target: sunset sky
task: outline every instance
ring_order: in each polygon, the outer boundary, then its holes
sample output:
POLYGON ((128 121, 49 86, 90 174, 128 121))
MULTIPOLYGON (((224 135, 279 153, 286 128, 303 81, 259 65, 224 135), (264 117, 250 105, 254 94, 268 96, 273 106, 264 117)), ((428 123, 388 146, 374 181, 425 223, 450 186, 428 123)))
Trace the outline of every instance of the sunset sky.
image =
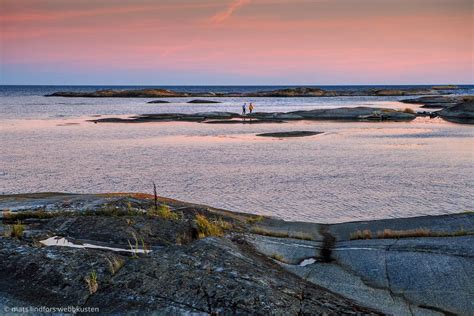
POLYGON ((157 0, 73 0, 0 0, 0 40, 1 84, 147 84, 151 85, 200 84, 321 84, 398 84, 473 83, 474 25, 472 0, 157 0))

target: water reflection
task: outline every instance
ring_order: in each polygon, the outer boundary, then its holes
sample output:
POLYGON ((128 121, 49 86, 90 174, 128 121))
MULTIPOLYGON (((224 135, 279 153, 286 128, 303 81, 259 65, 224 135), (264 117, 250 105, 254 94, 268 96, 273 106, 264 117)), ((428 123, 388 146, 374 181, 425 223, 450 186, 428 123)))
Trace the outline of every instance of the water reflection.
POLYGON ((95 124, 87 122, 88 116, 69 119, 43 120, 2 120, 0 126, 1 144, 3 149, 0 153, 0 192, 7 193, 50 191, 87 192, 127 191, 150 192, 152 180, 158 183, 159 195, 240 211, 276 216, 287 219, 326 222, 449 213, 473 209, 473 127, 422 118, 409 123, 383 122, 345 123, 333 122, 293 122, 285 124, 237 125, 214 125, 178 122, 135 124, 95 124), (292 131, 290 130, 317 130, 325 133, 314 137, 285 139, 255 137, 257 133, 292 131))

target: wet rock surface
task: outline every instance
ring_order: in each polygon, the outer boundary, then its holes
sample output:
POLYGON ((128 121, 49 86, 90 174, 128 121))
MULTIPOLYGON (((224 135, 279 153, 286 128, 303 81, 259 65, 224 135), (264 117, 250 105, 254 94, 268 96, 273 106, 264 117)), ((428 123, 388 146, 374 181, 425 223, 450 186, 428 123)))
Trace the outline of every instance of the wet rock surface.
POLYGON ((473 314, 472 289, 474 274, 474 213, 336 224, 332 225, 283 221, 278 219, 234 212, 158 197, 155 205, 154 197, 146 194, 76 194, 42 193, 0 196, 1 224, 0 254, 0 307, 22 304, 37 306, 66 306, 99 307, 102 313, 137 313, 186 314, 354 314, 439 315, 452 313, 466 315, 473 314), (59 245, 44 246, 40 241, 53 236, 62 236, 77 244, 86 243, 108 247, 146 250, 145 253, 63 247, 59 245), (377 232, 387 230, 411 231, 424 227, 424 235, 401 238, 378 238, 377 232), (220 232, 205 233, 197 220, 200 215, 219 227, 220 232), (11 237, 12 226, 21 222, 25 230, 19 238, 11 237), (371 239, 352 239, 357 230, 371 231, 371 239), (96 275, 97 289, 92 292, 86 280, 96 275), (169 213, 159 213, 156 206, 167 205, 169 213))
POLYGON ((187 92, 175 91, 167 89, 146 89, 124 90, 100 90, 93 92, 73 92, 67 91, 57 92, 45 96, 54 97, 111 97, 142 98, 151 97, 155 98, 166 97, 256 97, 323 97, 346 96, 385 96, 434 95, 451 90, 456 89, 456 87, 447 86, 442 89, 444 87, 421 88, 409 88, 389 89, 369 88, 365 90, 353 90, 349 89, 339 90, 327 90, 315 87, 300 87, 244 93, 227 92, 225 93, 211 92, 187 92))

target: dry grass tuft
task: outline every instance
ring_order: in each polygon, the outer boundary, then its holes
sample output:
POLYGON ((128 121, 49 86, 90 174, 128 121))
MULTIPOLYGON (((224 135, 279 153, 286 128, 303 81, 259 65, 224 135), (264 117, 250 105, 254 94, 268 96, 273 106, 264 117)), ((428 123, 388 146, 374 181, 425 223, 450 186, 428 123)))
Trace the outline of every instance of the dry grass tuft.
POLYGON ((232 224, 226 221, 225 221, 221 218, 214 220, 213 222, 217 225, 222 229, 224 230, 228 230, 232 228, 232 224))
POLYGON ((304 240, 313 240, 313 236, 312 235, 300 232, 274 231, 258 226, 256 226, 251 229, 252 233, 265 236, 281 238, 290 238, 304 240))
POLYGON ((176 213, 171 211, 171 209, 168 205, 162 204, 159 208, 155 209, 155 207, 150 208, 148 211, 148 215, 157 217, 168 220, 178 220, 180 216, 176 213))
POLYGON ((277 231, 273 231, 262 227, 256 226, 251 229, 251 231, 252 233, 265 236, 274 237, 284 238, 288 238, 290 237, 288 233, 289 232, 277 231))
POLYGON ((246 220, 248 224, 254 224, 254 223, 262 221, 264 218, 263 216, 259 215, 256 216, 248 217, 246 220))
POLYGON ((94 210, 88 210, 84 212, 83 212, 79 215, 86 216, 137 216, 142 215, 145 213, 141 210, 135 209, 128 205, 125 208, 114 205, 108 204, 104 204, 100 209, 94 210))
POLYGON ((67 212, 48 212, 44 210, 38 210, 36 211, 20 211, 18 212, 4 211, 2 215, 3 215, 3 219, 6 221, 15 221, 29 219, 46 219, 56 217, 62 215, 63 215, 67 212))
POLYGON ((405 108, 403 111, 404 113, 415 114, 417 113, 412 109, 410 108, 405 108))
POLYGON ((84 279, 87 284, 89 291, 90 294, 93 294, 97 292, 98 288, 98 279, 97 274, 95 271, 91 271, 89 275, 84 278, 84 279))
POLYGON ((378 231, 377 234, 377 238, 381 239, 394 238, 399 239, 397 238, 419 237, 429 237, 433 235, 429 229, 421 228, 417 228, 419 229, 407 230, 397 230, 385 229, 382 231, 378 231))
POLYGON ((277 253, 273 253, 270 257, 275 260, 283 263, 287 263, 287 262, 281 254, 277 253))
POLYGON ((25 227, 20 221, 16 221, 18 222, 15 224, 10 226, 10 230, 9 233, 10 237, 20 239, 22 238, 24 233, 25 227))
POLYGON ((312 235, 305 233, 291 233, 289 234, 290 238, 291 238, 303 240, 312 240, 314 239, 312 235))
POLYGON ((125 262, 123 259, 116 256, 112 256, 111 258, 106 257, 109 267, 109 271, 110 271, 112 275, 115 275, 123 266, 125 262))
POLYGON ((469 235, 473 235, 474 232, 467 231, 462 228, 456 231, 452 232, 433 232, 428 229, 424 228, 417 228, 419 229, 407 230, 394 230, 386 229, 377 233, 378 238, 382 239, 391 238, 397 238, 395 239, 404 238, 427 237, 456 237, 469 235))
POLYGON ((195 222, 197 226, 198 232, 198 238, 204 238, 208 236, 216 236, 218 237, 223 235, 223 231, 231 228, 231 224, 221 219, 210 221, 205 215, 197 214, 195 218, 195 222))
POLYGON ((139 236, 134 232, 132 232, 132 236, 134 240, 134 244, 129 240, 127 240, 133 257, 138 259, 138 253, 142 253, 146 255, 151 251, 148 246, 145 242, 143 237, 139 236), (142 248, 138 247, 141 243, 142 248))
POLYGON ((370 239, 372 238, 372 234, 370 230, 366 229, 367 230, 357 230, 357 231, 350 234, 350 240, 370 239))
MULTIPOLYGON (((406 238, 429 237, 452 237, 470 235, 474 234, 474 232, 469 232, 461 228, 460 230, 452 232, 433 232, 426 228, 416 228, 418 229, 404 230, 399 230, 385 229, 381 231, 377 231, 376 235, 378 239, 395 239, 406 238)), ((350 240, 372 239, 372 234, 370 230, 359 230, 350 234, 350 240)))

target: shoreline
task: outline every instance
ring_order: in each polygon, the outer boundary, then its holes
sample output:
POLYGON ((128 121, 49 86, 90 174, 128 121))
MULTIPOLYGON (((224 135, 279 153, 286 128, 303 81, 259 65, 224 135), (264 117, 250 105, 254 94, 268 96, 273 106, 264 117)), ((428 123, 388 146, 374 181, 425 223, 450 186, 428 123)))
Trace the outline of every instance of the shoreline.
MULTIPOLYGON (((85 194, 51 193, 0 195, 3 222, 0 253, 3 265, 0 292, 7 292, 15 300, 27 302, 33 306, 38 303, 38 288, 44 287, 41 297, 42 302, 100 308, 101 312, 112 312, 125 309, 138 312, 147 310, 192 312, 205 311, 264 313, 270 307, 275 312, 282 311, 277 302, 286 301, 285 312, 300 306, 300 281, 306 285, 303 311, 338 313, 353 311, 364 313, 448 313, 468 314, 473 312, 466 285, 473 282, 473 274, 468 274, 474 255, 474 216, 472 212, 458 214, 330 224, 285 221, 274 218, 234 212, 156 196, 159 212, 155 213, 154 195, 135 193, 85 194), (133 254, 102 249, 88 249, 40 245, 39 241, 59 235, 74 243, 129 249, 128 242, 138 235, 137 248, 150 250, 147 254, 133 254), (92 268, 98 274, 98 290, 90 294, 84 279, 92 268), (25 226, 21 238, 5 237, 4 231, 19 221, 25 226), (231 305, 247 295, 246 291, 261 293, 259 302, 231 305), (120 270, 111 273, 106 261, 113 257, 121 259, 120 270), (205 286, 201 291, 220 296, 223 300, 208 299, 190 288, 205 286), (59 298, 54 293, 55 287, 64 287, 64 276, 70 284, 59 298), (33 262, 42 266, 42 270, 18 269, 13 268, 30 266, 33 262), (160 270, 158 283, 148 275, 160 270), (48 283, 51 274, 61 276, 55 283, 48 283), (200 216, 208 221, 204 226, 197 220, 200 216), (28 291, 21 283, 30 279, 28 291), (286 287, 284 297, 276 288, 286 287), (234 293, 228 289, 237 287, 242 289, 234 293), (159 301, 148 301, 152 297, 160 297, 159 301), (206 285, 198 284, 203 277, 206 285), (73 265, 75 270, 64 269, 73 265), (125 289, 120 284, 130 284, 125 289), (163 203, 168 210, 162 211, 163 203)), ((8 299, 1 304, 9 306, 8 299)))

